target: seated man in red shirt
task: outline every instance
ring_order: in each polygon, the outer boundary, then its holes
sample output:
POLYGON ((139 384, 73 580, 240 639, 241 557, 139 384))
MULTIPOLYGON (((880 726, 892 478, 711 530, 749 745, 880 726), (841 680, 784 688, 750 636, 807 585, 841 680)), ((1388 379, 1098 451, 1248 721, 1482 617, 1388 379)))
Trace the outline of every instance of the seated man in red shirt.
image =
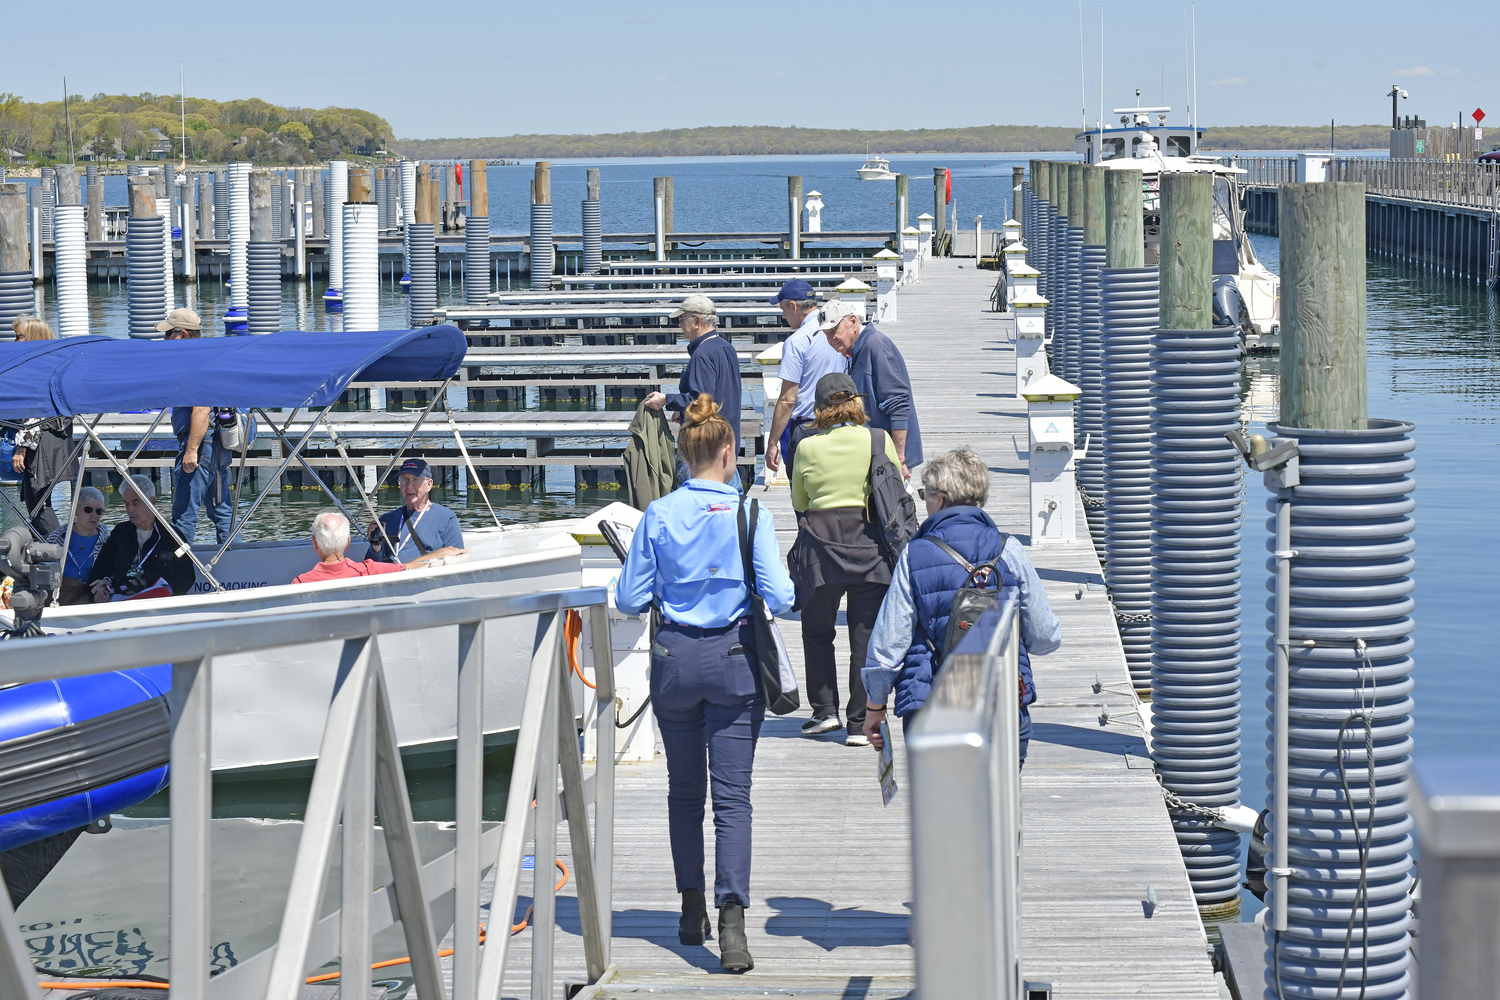
POLYGON ((312 583, 397 572, 410 568, 418 568, 457 555, 464 555, 464 550, 446 546, 405 564, 376 562, 368 559, 363 562, 356 562, 344 556, 350 541, 350 524, 346 517, 338 511, 325 511, 316 517, 312 525, 313 545, 321 561, 312 569, 294 578, 293 583, 312 583))

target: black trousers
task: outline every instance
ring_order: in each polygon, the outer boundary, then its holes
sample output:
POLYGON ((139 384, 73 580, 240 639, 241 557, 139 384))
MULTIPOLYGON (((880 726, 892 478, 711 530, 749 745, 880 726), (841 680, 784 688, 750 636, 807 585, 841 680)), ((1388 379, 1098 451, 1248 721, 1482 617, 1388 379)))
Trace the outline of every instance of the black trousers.
POLYGON ((847 615, 850 649, 848 676, 849 695, 844 716, 849 734, 861 732, 866 713, 867 696, 861 676, 873 627, 888 587, 886 583, 841 583, 819 586, 802 612, 802 638, 804 651, 808 698, 814 717, 838 716, 838 671, 835 645, 837 612, 844 597, 848 597, 847 615))
MULTIPOLYGON (((45 489, 37 489, 40 484, 36 484, 29 473, 22 476, 20 491, 23 503, 29 513, 40 506, 36 513, 31 519, 33 525, 44 537, 56 529, 61 523, 51 504, 51 494, 55 484, 47 485, 45 489)), ((28 451, 28 461, 36 461, 36 450, 28 451)))

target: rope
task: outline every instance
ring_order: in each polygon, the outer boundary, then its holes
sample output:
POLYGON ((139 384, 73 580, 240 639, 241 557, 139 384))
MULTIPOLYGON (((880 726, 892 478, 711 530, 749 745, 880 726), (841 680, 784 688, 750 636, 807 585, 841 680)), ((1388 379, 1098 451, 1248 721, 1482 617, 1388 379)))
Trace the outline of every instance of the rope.
POLYGON ((569 609, 565 614, 564 633, 567 658, 570 669, 587 688, 596 689, 596 684, 588 680, 582 672, 579 655, 583 625, 581 615, 575 610, 569 609))
MULTIPOLYGON (((71 982, 38 982, 39 988, 54 990, 98 990, 108 988, 124 988, 169 990, 169 981, 159 980, 81 980, 71 982)), ((374 963, 369 967, 373 971, 410 963, 410 955, 374 963)), ((561 890, 570 878, 570 871, 561 859, 554 859, 555 866, 562 872, 562 878, 554 885, 554 892, 561 890)), ((511 927, 511 934, 515 935, 527 928, 534 910, 534 904, 528 907, 520 922, 511 927)), ((310 985, 340 979, 341 972, 333 972, 305 978, 305 983, 310 985)), ((439 950, 437 957, 442 958, 451 957, 455 952, 454 948, 439 950)), ((481 944, 486 938, 485 928, 481 926, 479 938, 481 944)))

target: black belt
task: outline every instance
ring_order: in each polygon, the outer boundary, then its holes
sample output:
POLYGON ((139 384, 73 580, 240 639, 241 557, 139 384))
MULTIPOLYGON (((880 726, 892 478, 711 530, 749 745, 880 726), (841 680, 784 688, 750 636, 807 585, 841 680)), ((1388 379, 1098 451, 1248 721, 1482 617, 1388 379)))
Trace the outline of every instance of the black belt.
POLYGON ((694 626, 680 623, 664 618, 662 624, 662 628, 672 630, 694 638, 724 635, 749 623, 749 618, 740 619, 723 626, 705 627, 694 626))

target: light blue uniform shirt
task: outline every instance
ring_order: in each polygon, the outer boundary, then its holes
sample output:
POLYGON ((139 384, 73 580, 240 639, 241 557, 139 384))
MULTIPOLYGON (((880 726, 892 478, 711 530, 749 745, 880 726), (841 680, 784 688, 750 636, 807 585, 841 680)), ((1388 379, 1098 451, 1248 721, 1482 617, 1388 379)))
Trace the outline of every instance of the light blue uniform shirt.
POLYGON ((813 311, 784 343, 779 372, 781 379, 799 384, 798 394, 790 416, 794 419, 809 419, 813 417, 817 381, 823 376, 831 372, 843 373, 849 371, 849 360, 833 348, 819 327, 820 311, 813 311))
MULTIPOLYGON (((667 619, 680 624, 706 628, 724 627, 748 614, 749 596, 739 544, 737 513, 740 495, 734 485, 693 478, 682 487, 649 504, 635 533, 616 587, 615 604, 624 615, 640 614, 656 601, 667 619)), ((752 550, 759 592, 770 610, 778 615, 790 608, 794 598, 794 586, 782 563, 770 510, 760 507, 752 550)))

